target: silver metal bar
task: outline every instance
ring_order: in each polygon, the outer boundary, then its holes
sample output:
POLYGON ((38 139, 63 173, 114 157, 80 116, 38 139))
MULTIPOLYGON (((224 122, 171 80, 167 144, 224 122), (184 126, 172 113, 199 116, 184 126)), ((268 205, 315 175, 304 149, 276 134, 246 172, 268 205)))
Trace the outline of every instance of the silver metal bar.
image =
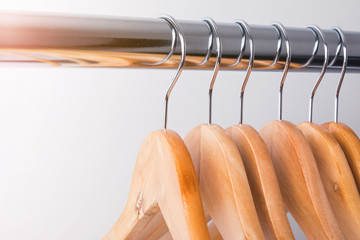
MULTIPOLYGON (((178 44, 174 54, 169 60, 159 65, 148 64, 159 62, 167 56, 171 48, 172 36, 171 28, 164 20, 155 18, 154 19, 81 15, 25 13, 13 12, 0 12, 0 66, 4 67, 33 66, 94 67, 152 68, 177 68, 180 57, 180 44, 178 44)), ((199 65, 206 56, 210 31, 206 24, 202 20, 194 21, 178 20, 185 37, 188 48, 185 69, 212 69, 215 62, 215 56, 211 56, 207 64, 199 65)), ((250 25, 254 40, 255 48, 255 55, 254 70, 277 70, 283 68, 286 56, 284 47, 277 64, 270 66, 276 56, 278 40, 279 36, 275 28, 271 26, 250 25)), ((321 45, 315 59, 307 66, 299 67, 304 64, 311 58, 316 38, 312 31, 306 28, 298 28, 286 27, 292 48, 292 54, 291 69, 310 71, 319 71, 324 57, 324 52, 321 45)), ((225 23, 219 22, 218 24, 223 46, 222 69, 247 69, 250 52, 246 49, 242 61, 234 67, 227 66, 235 62, 240 52, 241 39, 244 33, 235 23, 225 23)), ((348 67, 348 72, 360 72, 360 32, 343 31, 347 40, 349 58, 348 67)), ((323 30, 328 43, 331 62, 334 58, 339 41, 338 36, 334 30, 323 30)), ((343 60, 341 53, 334 64, 328 68, 340 72, 343 60)))

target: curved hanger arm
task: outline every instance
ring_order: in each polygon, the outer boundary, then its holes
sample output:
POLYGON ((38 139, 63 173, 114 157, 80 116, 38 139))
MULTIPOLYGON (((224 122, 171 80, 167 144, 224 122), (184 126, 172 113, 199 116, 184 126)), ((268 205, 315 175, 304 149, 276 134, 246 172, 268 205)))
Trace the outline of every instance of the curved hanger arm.
POLYGON ((226 129, 226 130, 236 144, 242 157, 252 193, 255 205, 263 231, 265 235, 266 239, 295 239, 290 226, 286 213, 274 167, 266 145, 258 132, 250 126, 245 124, 235 125, 226 129))
POLYGON ((160 130, 152 133, 145 139, 141 147, 135 166, 129 198, 124 211, 120 218, 111 230, 102 240, 139 239, 139 240, 151 238, 158 239, 152 234, 157 234, 161 236, 164 233, 154 231, 166 224, 172 236, 175 240, 192 239, 209 239, 209 235, 206 223, 197 180, 192 162, 189 154, 181 138, 174 132, 170 130, 164 131, 160 130))
POLYGON ((272 121, 264 126, 260 131, 260 134, 269 149, 279 183, 282 197, 287 209, 289 210, 305 234, 308 239, 345 239, 332 210, 321 179, 312 150, 303 133, 293 124, 287 121, 272 121))
POLYGON ((192 158, 197 176, 199 180, 200 190, 205 211, 207 211, 224 239, 265 239, 261 227, 256 211, 243 163, 237 147, 228 134, 220 126, 213 124, 205 124, 196 127, 189 132, 184 140, 192 158))

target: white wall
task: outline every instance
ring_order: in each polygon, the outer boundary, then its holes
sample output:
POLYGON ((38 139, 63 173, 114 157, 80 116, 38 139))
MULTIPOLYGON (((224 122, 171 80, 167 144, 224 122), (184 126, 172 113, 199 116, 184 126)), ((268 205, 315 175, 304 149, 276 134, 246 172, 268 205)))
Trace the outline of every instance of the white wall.
MULTIPOLYGON (((29 240, 42 239, 60 240, 101 239, 119 217, 126 202, 136 155, 142 140, 149 132, 162 127, 163 98, 175 70, 78 69, 1 68, 0 84, 0 239, 5 240, 25 239, 29 240)), ((252 24, 270 24, 277 20, 288 26, 304 26, 308 24, 317 24, 324 28, 340 25, 345 30, 360 30, 358 10, 359 2, 355 0, 331 1, 322 0, 284 1, 213 1, 193 1, 189 0, 175 1, 157 0, 153 1, 79 0, 50 1, 46 0, 2 0, 0 9, 7 9, 149 17, 155 17, 164 12, 180 19, 199 19, 208 15, 219 21, 230 21, 241 18, 252 24)), ((174 90, 170 100, 169 127, 184 136, 192 127, 207 121, 207 90, 211 72, 185 71, 174 90)), ((245 121, 258 129, 277 116, 277 91, 281 73, 254 72, 248 85, 245 103, 245 121)), ((238 93, 244 72, 220 72, 214 89, 214 122, 226 127, 238 122, 238 93)), ((318 73, 289 73, 284 92, 284 118, 296 123, 307 120, 308 98, 318 73)), ((340 106, 340 119, 360 134, 360 96, 360 76, 348 73, 343 84, 340 106)), ((339 74, 327 74, 316 96, 314 120, 317 124, 333 119, 333 98, 339 74)), ((297 239, 305 239, 300 230, 293 224, 297 239)))

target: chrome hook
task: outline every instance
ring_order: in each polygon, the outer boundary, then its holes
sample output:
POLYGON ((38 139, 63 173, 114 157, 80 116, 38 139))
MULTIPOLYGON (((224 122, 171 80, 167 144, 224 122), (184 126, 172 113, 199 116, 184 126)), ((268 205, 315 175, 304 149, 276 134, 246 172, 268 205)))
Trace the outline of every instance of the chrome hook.
POLYGON ((182 71, 185 63, 186 53, 186 44, 183 33, 182 32, 176 20, 172 17, 167 15, 160 16, 160 18, 163 19, 169 23, 175 31, 177 36, 178 36, 180 41, 181 47, 181 57, 177 72, 172 82, 167 91, 165 98, 164 122, 164 128, 166 131, 167 127, 168 105, 168 101, 171 93, 176 83, 179 78, 182 71))
MULTIPOLYGON (((339 42, 337 46, 336 52, 333 59, 332 60, 328 65, 328 67, 331 66, 333 66, 340 54, 342 47, 342 40, 340 35, 337 31, 339 30, 335 30, 339 28, 333 28, 333 30, 337 33, 339 40, 339 42)), ((341 28, 340 31, 342 31, 341 28)))
MULTIPOLYGON (((243 34, 241 39, 240 50, 239 54, 235 62, 229 65, 227 65, 227 67, 231 67, 235 66, 240 63, 244 55, 246 46, 246 33, 243 26, 242 26, 240 22, 240 28, 242 30, 243 34)), ((235 23, 239 24, 237 21, 235 23)), ((247 25, 246 22, 245 24, 247 25)))
POLYGON ((212 96, 214 84, 221 64, 222 51, 222 47, 221 40, 216 22, 212 19, 208 17, 207 17, 202 20, 211 28, 211 33, 214 37, 216 42, 217 48, 217 54, 216 61, 213 72, 212 80, 210 84, 209 91, 209 124, 213 123, 212 122, 212 96))
POLYGON ((346 40, 345 36, 343 32, 339 27, 332 28, 338 35, 340 39, 340 44, 341 44, 344 57, 341 73, 340 80, 337 89, 335 99, 335 121, 337 124, 338 120, 338 113, 339 97, 341 88, 346 71, 348 63, 348 56, 346 40))
POLYGON ((316 91, 322 80, 327 69, 328 64, 329 60, 329 56, 328 45, 324 35, 322 31, 318 26, 314 25, 311 25, 306 28, 308 28, 315 33, 318 37, 319 38, 320 37, 323 42, 324 50, 324 60, 323 64, 322 69, 319 76, 317 81, 316 84, 315 84, 310 97, 309 112, 309 120, 310 124, 312 122, 313 112, 313 101, 316 91))
POLYGON ((269 67, 272 66, 274 66, 278 62, 282 48, 282 40, 281 33, 277 27, 275 27, 275 31, 276 30, 278 34, 277 49, 276 54, 272 63, 270 65, 269 63, 269 67))
POLYGON ((209 61, 211 53, 212 53, 213 45, 213 37, 214 37, 212 33, 211 27, 207 24, 208 29, 209 27, 210 32, 208 40, 208 47, 207 52, 203 61, 202 62, 198 64, 200 66, 205 64, 209 61))
MULTIPOLYGON (((169 24, 170 28, 171 28, 172 40, 169 53, 168 54, 164 59, 159 62, 155 63, 142 63, 145 65, 150 65, 154 66, 163 64, 164 63, 169 59, 171 58, 171 57, 174 53, 176 48, 177 36, 177 32, 173 24, 168 21, 165 19, 163 18, 166 16, 164 15, 160 16, 159 17, 159 18, 164 19, 169 24)), ((169 17, 168 15, 167 17, 169 17)))
POLYGON ((246 75, 244 80, 242 86, 240 94, 240 122, 238 123, 242 124, 243 122, 243 100, 246 86, 248 81, 254 64, 255 52, 255 47, 251 31, 249 26, 245 21, 241 20, 238 20, 234 22, 241 27, 244 32, 244 34, 249 41, 250 49, 249 63, 247 69, 246 75))
POLYGON ((315 35, 315 43, 313 49, 313 51, 311 56, 307 61, 307 62, 302 65, 296 67, 296 68, 302 68, 306 67, 310 64, 311 64, 315 57, 319 49, 319 44, 320 46, 319 42, 320 40, 318 35, 314 30, 310 29, 315 35))
POLYGON ((291 61, 291 48, 290 43, 285 27, 280 23, 274 23, 273 25, 279 32, 281 36, 281 41, 285 40, 286 49, 287 55, 285 64, 280 85, 279 92, 279 120, 282 120, 282 112, 283 92, 283 88, 288 71, 290 67, 291 61))

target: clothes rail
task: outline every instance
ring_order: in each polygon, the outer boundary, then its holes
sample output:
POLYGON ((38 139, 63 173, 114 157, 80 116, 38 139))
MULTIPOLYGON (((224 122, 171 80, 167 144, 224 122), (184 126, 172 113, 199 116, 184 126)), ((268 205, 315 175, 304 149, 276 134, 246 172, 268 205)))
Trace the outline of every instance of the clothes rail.
MULTIPOLYGON (((168 23, 162 19, 156 18, 152 19, 140 18, 83 15, 10 12, 0 12, 0 66, 51 66, 74 67, 108 67, 131 68, 177 68, 180 57, 180 48, 178 43, 172 57, 162 64, 157 64, 169 55, 172 46, 173 34, 172 30, 168 23)), ((178 20, 180 27, 184 33, 187 45, 187 54, 185 69, 212 69, 215 61, 215 56, 211 56, 208 62, 201 65, 207 55, 210 32, 209 27, 201 20, 196 21, 178 20)), ((276 58, 280 41, 279 34, 274 26, 250 25, 255 45, 255 55, 254 70, 282 70, 285 62, 286 54, 284 47, 276 64, 272 64, 276 58)), ((307 71, 319 71, 324 58, 324 54, 321 43, 315 56, 311 62, 305 65, 313 55, 314 47, 317 41, 316 35, 308 28, 302 28, 286 27, 292 48, 291 69, 307 71)), ((234 66, 230 66, 238 58, 244 33, 237 24, 218 22, 219 34, 222 40, 223 50, 221 69, 246 69, 250 53, 247 47, 241 62, 234 66)), ((344 31, 347 43, 349 59, 348 72, 360 72, 360 32, 344 31)), ((328 42, 330 57, 330 61, 336 59, 332 66, 327 70, 340 71, 343 60, 342 54, 336 55, 339 44, 339 38, 335 30, 322 30, 328 42)))

